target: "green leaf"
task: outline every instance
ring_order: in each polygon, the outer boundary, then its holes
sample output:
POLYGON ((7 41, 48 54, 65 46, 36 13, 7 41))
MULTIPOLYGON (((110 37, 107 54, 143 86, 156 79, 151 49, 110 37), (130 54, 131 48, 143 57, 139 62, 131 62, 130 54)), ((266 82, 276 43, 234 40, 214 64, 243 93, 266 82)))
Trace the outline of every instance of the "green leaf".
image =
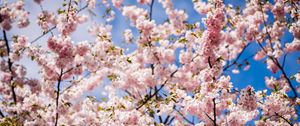
POLYGON ((187 43, 189 41, 185 38, 181 38, 183 39, 179 39, 178 42, 181 43, 187 43))
POLYGON ((109 75, 108 74, 108 79, 111 81, 115 81, 117 79, 117 75, 113 74, 109 75))
POLYGON ((107 101, 107 98, 101 98, 102 101, 107 101))
POLYGON ((295 80, 296 78, 294 75, 290 77, 291 80, 295 80))
POLYGON ((126 60, 128 63, 132 63, 131 59, 128 57, 127 56, 126 60))
POLYGON ((58 9, 57 12, 59 14, 65 13, 65 10, 58 9))

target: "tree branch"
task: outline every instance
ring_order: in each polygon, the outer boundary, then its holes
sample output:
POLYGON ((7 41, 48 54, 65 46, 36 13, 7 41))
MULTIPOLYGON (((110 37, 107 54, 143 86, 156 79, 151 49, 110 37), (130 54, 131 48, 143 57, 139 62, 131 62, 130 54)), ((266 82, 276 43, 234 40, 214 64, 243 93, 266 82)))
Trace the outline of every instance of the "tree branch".
POLYGON ((10 82, 11 91, 12 93, 12 97, 15 104, 17 103, 17 97, 15 91, 14 87, 15 89, 15 87, 13 83, 12 82, 13 78, 13 74, 12 67, 13 63, 10 58, 9 56, 10 50, 9 43, 7 37, 6 32, 7 31, 3 30, 4 42, 5 40, 7 51, 8 57, 8 61, 7 61, 10 73, 11 73, 10 82))
MULTIPOLYGON (((268 55, 268 57, 272 60, 275 65, 277 65, 277 66, 281 71, 284 76, 284 77, 288 82, 289 85, 293 92, 295 96, 293 97, 298 97, 297 91, 296 90, 293 86, 289 78, 280 64, 276 58, 272 58, 274 57, 268 55)), ((262 49, 266 54, 268 54, 266 50, 262 45, 261 43, 257 42, 262 49)))
POLYGON ((213 98, 213 110, 214 116, 213 123, 214 121, 214 126, 217 126, 216 117, 216 105, 215 98, 213 98))
POLYGON ((293 126, 293 124, 287 119, 277 113, 275 113, 275 115, 281 118, 287 122, 290 126, 293 126))
POLYGON ((168 121, 170 117, 170 115, 168 115, 164 121, 164 122, 162 123, 167 124, 168 121))
MULTIPOLYGON (((56 25, 52 27, 48 30, 39 36, 35 38, 35 39, 30 42, 30 43, 34 43, 44 36, 50 32, 52 32, 52 30, 56 29, 57 26, 56 25)), ((78 10, 77 13, 78 13, 87 8, 88 6, 88 4, 78 10)))
POLYGON ((179 110, 175 109, 176 113, 177 111, 181 117, 187 122, 192 125, 195 125, 192 121, 188 120, 179 110))
MULTIPOLYGON (((162 85, 159 89, 155 90, 154 94, 150 95, 139 107, 136 108, 137 111, 139 109, 144 105, 151 99, 158 94, 158 93, 165 85, 168 81, 168 78, 162 85)), ((177 68, 175 71, 170 74, 171 79, 178 70, 177 68)))
POLYGON ((173 116, 167 124, 168 125, 170 125, 173 121, 175 119, 175 115, 174 118, 173 116))
POLYGON ((152 15, 154 2, 156 0, 152 0, 150 6, 150 12, 149 14, 150 18, 150 22, 152 19, 152 15))
POLYGON ((147 99, 143 102, 142 103, 139 107, 136 108, 136 110, 138 110, 143 106, 151 99, 158 94, 159 91, 164 87, 168 80, 167 79, 164 83, 163 85, 162 83, 162 85, 159 89, 154 92, 155 93, 146 98, 147 99))
POLYGON ((282 66, 282 68, 284 68, 286 59, 288 53, 287 52, 284 56, 282 66))
POLYGON ((5 116, 1 110, 0 109, 0 114, 3 119, 5 116))
POLYGON ((232 66, 235 65, 243 53, 246 49, 251 43, 249 43, 245 46, 244 47, 242 51, 241 51, 237 57, 233 62, 233 63, 230 64, 226 66, 223 70, 224 71, 225 71, 232 66))
POLYGON ((58 122, 59 115, 58 112, 59 101, 60 91, 60 86, 62 78, 63 73, 63 69, 62 68, 58 79, 57 89, 56 96, 57 96, 56 99, 56 115, 55 122, 55 126, 57 126, 58 122))
POLYGON ((275 112, 275 114, 270 116, 265 119, 267 120, 271 118, 271 117, 275 117, 275 116, 280 118, 284 120, 286 122, 291 126, 293 126, 293 123, 292 123, 287 119, 275 112))

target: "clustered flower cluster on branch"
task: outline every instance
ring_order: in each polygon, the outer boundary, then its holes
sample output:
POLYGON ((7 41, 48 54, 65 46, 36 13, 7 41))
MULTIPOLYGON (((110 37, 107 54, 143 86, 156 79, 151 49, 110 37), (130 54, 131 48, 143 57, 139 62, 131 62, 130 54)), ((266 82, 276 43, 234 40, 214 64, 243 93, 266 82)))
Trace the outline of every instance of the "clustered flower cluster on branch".
MULTIPOLYGON (((57 12, 42 10, 35 21, 28 20, 29 12, 24 8, 25 0, 17 0, 13 2, 7 2, 1 3, 0 14, 0 26, 3 34, 0 41, 0 125, 60 125, 174 125, 178 126, 185 125, 215 125, 226 125, 239 126, 252 122, 259 126, 272 125, 300 125, 297 120, 300 102, 299 93, 300 73, 287 74, 281 61, 286 55, 300 50, 300 2, 296 0, 275 0, 271 2, 259 0, 245 1, 246 6, 242 8, 225 4, 223 0, 210 0, 206 2, 199 0, 193 0, 194 9, 205 18, 191 24, 187 23, 188 15, 184 10, 174 8, 172 0, 137 0, 139 5, 126 5, 123 0, 66 0, 57 12), (124 54, 124 49, 113 44, 112 37, 112 27, 111 23, 99 24, 94 24, 87 30, 95 41, 74 42, 70 35, 80 29, 77 27, 91 19, 87 16, 79 13, 85 9, 94 9, 98 3, 107 7, 105 18, 108 22, 113 20, 115 15, 114 11, 118 11, 128 19, 130 25, 140 32, 135 37, 131 29, 126 29, 123 33, 125 42, 136 44, 137 48, 128 54, 124 54), (250 66, 249 62, 239 64, 238 60, 243 52, 251 44, 256 44, 261 48, 252 58, 256 60, 264 60, 267 65, 266 68, 273 72, 274 76, 265 77, 265 83, 269 90, 257 91, 250 85, 240 90, 233 87, 230 76, 225 74, 231 67, 238 66, 248 70, 250 66), (43 32, 40 37, 31 42, 27 36, 21 35, 10 36, 12 27, 26 28, 30 23, 37 23, 43 32), (38 65, 40 77, 30 79, 26 76, 28 69, 20 62, 21 58, 29 58, 38 65), (104 79, 110 79, 109 83, 105 87, 109 98, 100 100, 94 97, 84 97, 86 92, 94 90, 103 84, 104 79), (167 21, 160 24, 153 19, 153 10, 154 2, 161 4, 167 15, 167 21), (291 32, 294 41, 285 43, 281 41, 285 31, 291 32), (44 43, 47 47, 39 46, 33 43, 46 34, 51 34, 44 43), (268 16, 273 16, 275 20, 270 23, 268 16), (77 3, 85 3, 87 6, 79 7, 77 3), (297 80, 298 84, 292 84, 293 80, 297 80), (59 34, 52 33, 55 28, 59 34), (149 5, 149 9, 140 7, 149 5), (231 65, 227 61, 234 61, 231 65), (279 78, 274 74, 279 73, 279 78)), ((34 0, 37 6, 42 6, 44 0, 34 0)), ((235 68, 234 73, 240 73, 235 68)))

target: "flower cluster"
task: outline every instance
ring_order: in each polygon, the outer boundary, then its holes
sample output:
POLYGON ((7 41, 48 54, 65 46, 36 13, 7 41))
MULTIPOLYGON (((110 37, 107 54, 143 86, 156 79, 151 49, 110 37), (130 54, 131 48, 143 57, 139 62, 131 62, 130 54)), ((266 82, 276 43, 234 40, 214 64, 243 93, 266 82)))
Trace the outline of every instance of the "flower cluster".
POLYGON ((287 68, 290 62, 295 60, 295 57, 286 58, 287 55, 296 53, 300 50, 299 25, 299 2, 294 0, 288 1, 276 0, 271 2, 254 0, 245 2, 243 8, 228 4, 222 0, 193 0, 194 9, 205 18, 192 22, 189 18, 189 12, 175 6, 171 0, 135 0, 136 5, 129 5, 127 0, 103 0, 99 3, 94 0, 74 0, 64 1, 59 9, 55 12, 43 10, 42 0, 34 0, 37 6, 41 6, 42 10, 32 17, 38 17, 36 22, 43 32, 41 36, 35 39, 25 35, 20 35, 13 33, 12 27, 15 21, 20 29, 29 25, 29 14, 24 6, 24 0, 4 4, 0 7, 0 26, 3 31, 0 42, 0 125, 23 125, 27 126, 36 125, 131 125, 216 125, 229 125, 238 126, 253 123, 260 126, 271 125, 300 125, 297 121, 297 108, 300 104, 299 99, 300 88, 293 83, 300 82, 300 73, 291 73, 287 68), (251 64, 260 64, 271 71, 265 78, 265 83, 268 89, 261 91, 256 91, 252 85, 239 89, 235 87, 236 81, 228 71, 237 74, 249 69, 251 64), (113 33, 115 22, 114 16, 124 16, 130 25, 120 32, 123 36, 113 33), (162 8, 166 14, 166 21, 161 23, 153 16, 157 4, 161 4, 162 8), (72 33, 79 31, 90 33, 89 40, 78 41, 72 33), (105 10, 104 22, 99 23, 96 9, 105 10), (91 18, 81 14, 86 8, 90 14, 96 12, 95 17, 91 18), (283 39, 287 33, 293 36, 293 40, 287 43, 283 39), (84 22, 93 22, 88 29, 81 29, 84 22), (246 51, 254 54, 244 59, 246 51), (131 50, 124 52, 124 48, 133 46, 131 50), (39 41, 45 39, 39 43, 30 43, 29 40, 39 41), (258 48, 253 49, 248 48, 254 44, 258 48), (38 71, 33 76, 29 76, 34 70, 38 71), (125 43, 116 43, 120 40, 124 39, 125 43))
POLYGON ((12 27, 12 23, 17 22, 17 26, 20 28, 23 28, 29 25, 29 20, 28 18, 29 12, 28 12, 23 8, 25 3, 21 0, 18 1, 11 4, 6 4, 5 7, 1 7, 0 12, 1 19, 0 24, 1 22, 1 28, 7 31, 11 29, 12 27))

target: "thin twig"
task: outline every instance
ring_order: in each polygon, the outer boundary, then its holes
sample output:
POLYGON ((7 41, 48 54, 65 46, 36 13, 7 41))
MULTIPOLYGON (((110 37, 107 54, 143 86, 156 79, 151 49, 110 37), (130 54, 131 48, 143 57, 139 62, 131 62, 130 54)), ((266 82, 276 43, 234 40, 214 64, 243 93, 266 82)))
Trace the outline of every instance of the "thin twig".
MULTIPOLYGON (((56 29, 57 26, 56 25, 52 27, 48 30, 36 38, 30 42, 31 44, 34 43, 44 36, 50 32, 52 32, 52 30, 56 29)), ((89 5, 85 5, 85 6, 81 8, 76 12, 78 13, 87 8, 88 6, 89 5)))
POLYGON ((270 116, 265 119, 267 120, 272 118, 270 117, 278 117, 282 119, 286 122, 291 126, 293 126, 293 123, 292 123, 287 119, 275 112, 275 114, 270 116))
POLYGON ((195 125, 192 121, 188 120, 179 110, 175 109, 175 111, 179 113, 179 114, 184 120, 190 124, 195 125))
POLYGON ((173 121, 175 119, 175 115, 174 118, 173 116, 167 124, 168 125, 170 125, 173 121))
POLYGON ((159 91, 164 87, 168 80, 167 80, 163 83, 165 84, 162 84, 160 88, 153 93, 155 94, 153 94, 148 97, 147 98, 146 100, 142 102, 142 104, 138 107, 135 109, 138 110, 143 106, 151 99, 158 94, 159 91))
POLYGON ((275 115, 281 118, 287 122, 290 126, 293 126, 293 124, 287 119, 277 113, 275 113, 275 115))
POLYGON ((213 122, 214 122, 214 118, 213 120, 206 112, 204 112, 209 119, 213 122))
POLYGON ((289 54, 287 52, 284 56, 282 66, 282 68, 284 68, 287 55, 289 54))
POLYGON ((230 64, 226 66, 223 70, 224 71, 225 71, 232 66, 236 64, 237 64, 237 62, 243 53, 246 49, 251 43, 249 43, 245 46, 244 46, 243 50, 242 50, 234 61, 230 64))

